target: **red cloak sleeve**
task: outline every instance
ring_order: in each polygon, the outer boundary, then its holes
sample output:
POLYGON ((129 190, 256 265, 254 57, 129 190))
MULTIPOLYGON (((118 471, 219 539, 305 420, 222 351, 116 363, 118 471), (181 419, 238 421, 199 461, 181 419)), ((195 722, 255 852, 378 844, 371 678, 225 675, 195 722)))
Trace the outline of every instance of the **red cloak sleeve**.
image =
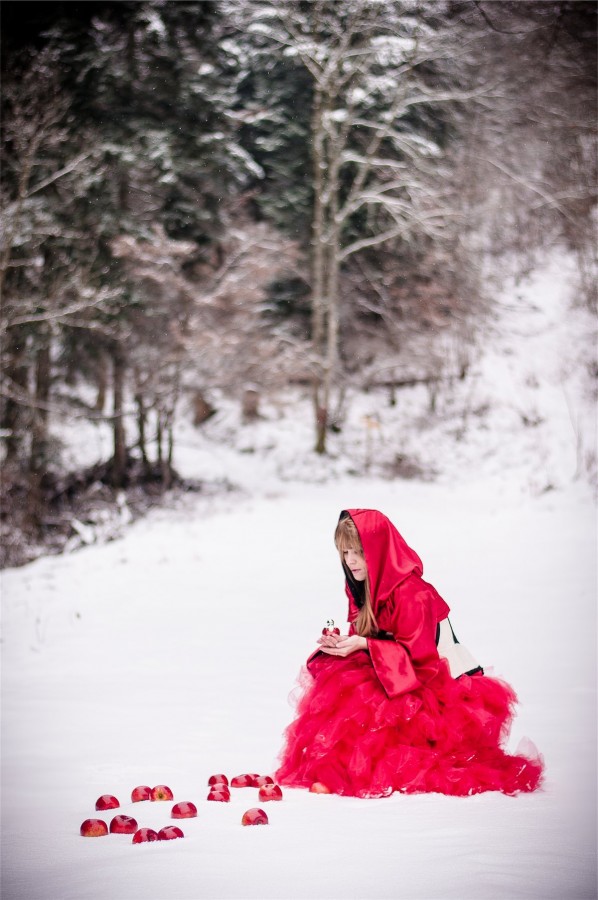
MULTIPOLYGON (((375 672, 386 694, 391 698, 416 689, 431 680, 445 664, 439 657, 436 645, 436 632, 438 622, 447 617, 450 609, 432 585, 426 582, 417 574, 413 573, 394 589, 388 601, 379 612, 378 623, 380 629, 392 635, 393 639, 367 638, 368 649, 375 672)), ((313 676, 317 675, 318 663, 324 658, 331 658, 317 649, 307 660, 307 667, 313 676)), ((350 602, 349 613, 350 619, 356 610, 349 595, 350 602)), ((350 622, 349 634, 356 634, 354 623, 350 622)))
POLYGON ((438 654, 436 644, 437 623, 448 615, 449 607, 432 586, 424 581, 419 575, 414 573, 395 588, 388 602, 380 611, 378 622, 380 629, 391 633, 395 640, 387 639, 368 638, 368 648, 375 672, 387 695, 391 698, 415 689, 431 680, 443 666, 438 654))

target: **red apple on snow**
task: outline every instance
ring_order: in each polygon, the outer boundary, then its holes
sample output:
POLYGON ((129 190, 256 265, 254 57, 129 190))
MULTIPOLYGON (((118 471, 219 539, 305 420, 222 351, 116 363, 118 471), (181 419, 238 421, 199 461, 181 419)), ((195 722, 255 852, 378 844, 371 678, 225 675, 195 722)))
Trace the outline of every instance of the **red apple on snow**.
POLYGON ((101 811, 110 810, 108 809, 118 808, 120 804, 117 798, 112 795, 105 794, 99 797, 95 805, 96 810, 101 811))
POLYGON ((169 801, 173 800, 173 792, 168 786, 164 785, 158 785, 153 787, 151 791, 151 801, 169 801))
POLYGON ((157 836, 159 840, 170 840, 184 837, 184 833, 179 827, 175 826, 167 826, 160 829, 157 836))
POLYGON ((231 796, 230 791, 227 790, 211 788, 208 794, 207 799, 208 801, 225 802, 230 802, 231 796))
POLYGON ((144 801, 152 799, 152 790, 149 786, 141 785, 134 788, 131 794, 131 802, 137 802, 144 801))
POLYGON ((100 819, 90 818, 92 819, 87 819, 80 825, 80 832, 81 836, 89 837, 104 836, 108 834, 108 828, 106 822, 100 819))
POLYGON ((174 805, 171 812, 171 818, 189 818, 197 816, 197 808, 195 804, 191 802, 179 802, 174 805))
POLYGON ((210 786, 218 784, 228 785, 229 784, 227 776, 223 774, 217 774, 209 777, 208 781, 208 785, 210 786))
POLYGON ((258 808, 251 808, 244 813, 242 817, 242 826, 257 825, 265 825, 269 824, 267 815, 264 811, 258 808))
POLYGON ((332 793, 330 789, 322 782, 314 782, 309 789, 310 792, 320 794, 328 794, 332 793))
POLYGON ((137 830, 134 835, 132 841, 135 844, 145 842, 150 842, 159 840, 159 834, 153 829, 144 827, 137 830))
POLYGON ((227 793, 230 797, 231 790, 229 786, 221 783, 217 783, 210 786, 209 791, 211 793, 227 793))
POLYGON ((274 784, 274 779, 270 776, 266 775, 264 776, 258 776, 256 779, 256 786, 261 787, 267 784, 274 784))
POLYGON ((110 832, 117 834, 134 834, 138 829, 138 824, 134 818, 124 815, 117 815, 112 820, 110 824, 110 832))
POLYGON ((259 801, 265 802, 266 801, 277 801, 282 800, 283 796, 281 788, 277 784, 271 783, 260 786, 258 797, 259 801))
POLYGON ((257 780, 260 776, 254 773, 255 774, 245 774, 233 777, 231 781, 231 787, 257 787, 257 780))

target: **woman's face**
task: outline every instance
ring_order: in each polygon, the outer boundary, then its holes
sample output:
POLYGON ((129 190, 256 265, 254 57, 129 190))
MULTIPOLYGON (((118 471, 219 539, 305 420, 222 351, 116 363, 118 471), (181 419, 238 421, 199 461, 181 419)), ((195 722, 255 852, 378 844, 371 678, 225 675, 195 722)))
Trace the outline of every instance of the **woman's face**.
POLYGON ((364 557, 359 550, 351 549, 347 549, 343 551, 343 560, 344 562, 350 570, 355 580, 361 582, 366 580, 367 572, 366 563, 364 557))

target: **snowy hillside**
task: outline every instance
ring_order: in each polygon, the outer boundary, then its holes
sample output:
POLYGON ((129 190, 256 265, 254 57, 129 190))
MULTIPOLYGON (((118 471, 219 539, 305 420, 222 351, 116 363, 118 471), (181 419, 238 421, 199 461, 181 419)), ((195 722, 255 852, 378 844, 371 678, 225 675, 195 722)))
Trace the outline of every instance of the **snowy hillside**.
MULTIPOLYGON (((278 490, 280 482, 298 481, 323 482, 343 475, 432 479, 438 483, 468 482, 473 478, 492 478, 506 493, 537 495, 575 480, 590 481, 597 475, 596 413, 596 320, 586 309, 575 306, 575 261, 557 251, 525 281, 509 280, 494 304, 494 317, 483 346, 471 350, 472 366, 467 378, 444 385, 438 392, 435 413, 430 413, 430 396, 424 385, 400 389, 392 407, 387 391, 375 390, 363 395, 348 388, 342 432, 329 435, 329 455, 319 459, 312 451, 314 440, 313 412, 310 392, 290 390, 262 399, 258 422, 242 425, 239 403, 215 393, 210 397, 218 412, 199 428, 192 427, 189 409, 181 408, 175 446, 175 467, 185 477, 231 484, 254 492, 278 490)), ((77 421, 62 426, 58 436, 66 448, 66 463, 81 467, 111 456, 112 440, 108 424, 77 421)), ((448 343, 446 351, 449 361, 457 351, 448 343)), ((136 415, 131 401, 130 416, 136 415)))
POLYGON ((575 307, 573 262, 559 253, 522 284, 508 283, 497 301, 491 335, 476 353, 469 378, 446 387, 438 393, 436 413, 430 413, 428 391, 422 386, 398 391, 396 406, 390 406, 387 392, 347 395, 348 418, 340 434, 330 436, 330 457, 320 460, 314 458, 312 409, 310 398, 283 396, 262 407, 263 421, 240 427, 238 409, 220 399, 221 412, 205 424, 199 434, 189 426, 179 434, 177 465, 184 475, 224 477, 242 483, 247 472, 251 491, 265 479, 323 481, 343 474, 432 478, 445 484, 489 477, 501 484, 503 491, 536 495, 569 484, 572 479, 590 480, 597 475, 595 359, 596 355, 596 321, 586 309, 575 307), (231 444, 241 450, 242 456, 226 450, 231 444))
MULTIPOLYGON (((298 898, 381 900, 589 900, 596 897, 596 522, 587 473, 595 449, 592 401, 585 391, 591 324, 582 309, 571 312, 567 273, 560 262, 504 296, 491 347, 479 358, 473 380, 455 388, 469 393, 469 413, 458 436, 449 409, 440 405, 434 418, 425 415, 427 400, 415 389, 400 395, 396 408, 380 396, 353 398, 348 425, 334 440, 331 459, 313 460, 310 406, 298 400, 289 416, 272 401, 257 424, 239 430, 236 410, 225 405, 201 431, 182 429, 175 464, 184 476, 227 480, 242 490, 190 496, 174 508, 159 509, 128 527, 120 539, 2 573, 3 630, 2 659, 2 897, 8 900, 184 900, 194 898, 298 898), (236 789, 229 804, 207 803, 207 779, 212 773, 272 772, 292 710, 287 698, 326 618, 346 619, 342 579, 331 537, 338 511, 345 506, 379 507, 391 517, 424 561, 425 575, 448 601, 458 635, 490 671, 515 685, 521 704, 508 747, 530 738, 544 756, 548 773, 541 793, 515 798, 491 794, 462 799, 433 795, 361 800, 287 790, 282 803, 266 803, 270 826, 243 829, 240 815, 258 802, 256 789, 236 789), (169 783, 176 799, 196 802, 199 817, 182 822, 185 839, 135 846, 122 834, 89 841, 78 835, 82 820, 96 815, 94 805, 99 795, 113 792, 141 827, 169 825, 171 803, 129 803, 133 786, 169 783), (381 478, 398 453, 437 473, 435 481, 381 478), (364 416, 379 416, 379 427, 366 438, 364 416), (243 434, 239 450, 230 438, 243 434)), ((79 432, 71 438, 79 461, 91 432, 79 432)))

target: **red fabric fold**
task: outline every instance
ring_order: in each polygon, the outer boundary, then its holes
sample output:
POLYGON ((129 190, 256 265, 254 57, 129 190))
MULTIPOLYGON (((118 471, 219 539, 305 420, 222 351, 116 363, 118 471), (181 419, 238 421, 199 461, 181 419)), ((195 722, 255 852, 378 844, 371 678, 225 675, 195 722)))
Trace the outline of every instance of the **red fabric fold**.
POLYGON ((276 780, 283 785, 308 788, 315 781, 324 782, 333 793, 362 797, 385 797, 395 791, 406 793, 425 792, 466 795, 495 790, 510 794, 535 790, 541 782, 543 766, 541 758, 507 754, 501 746, 509 731, 516 697, 512 689, 502 681, 484 676, 465 676, 455 681, 444 669, 430 684, 390 699, 383 689, 367 652, 361 650, 344 659, 320 656, 315 679, 303 669, 296 719, 287 729, 276 780))

